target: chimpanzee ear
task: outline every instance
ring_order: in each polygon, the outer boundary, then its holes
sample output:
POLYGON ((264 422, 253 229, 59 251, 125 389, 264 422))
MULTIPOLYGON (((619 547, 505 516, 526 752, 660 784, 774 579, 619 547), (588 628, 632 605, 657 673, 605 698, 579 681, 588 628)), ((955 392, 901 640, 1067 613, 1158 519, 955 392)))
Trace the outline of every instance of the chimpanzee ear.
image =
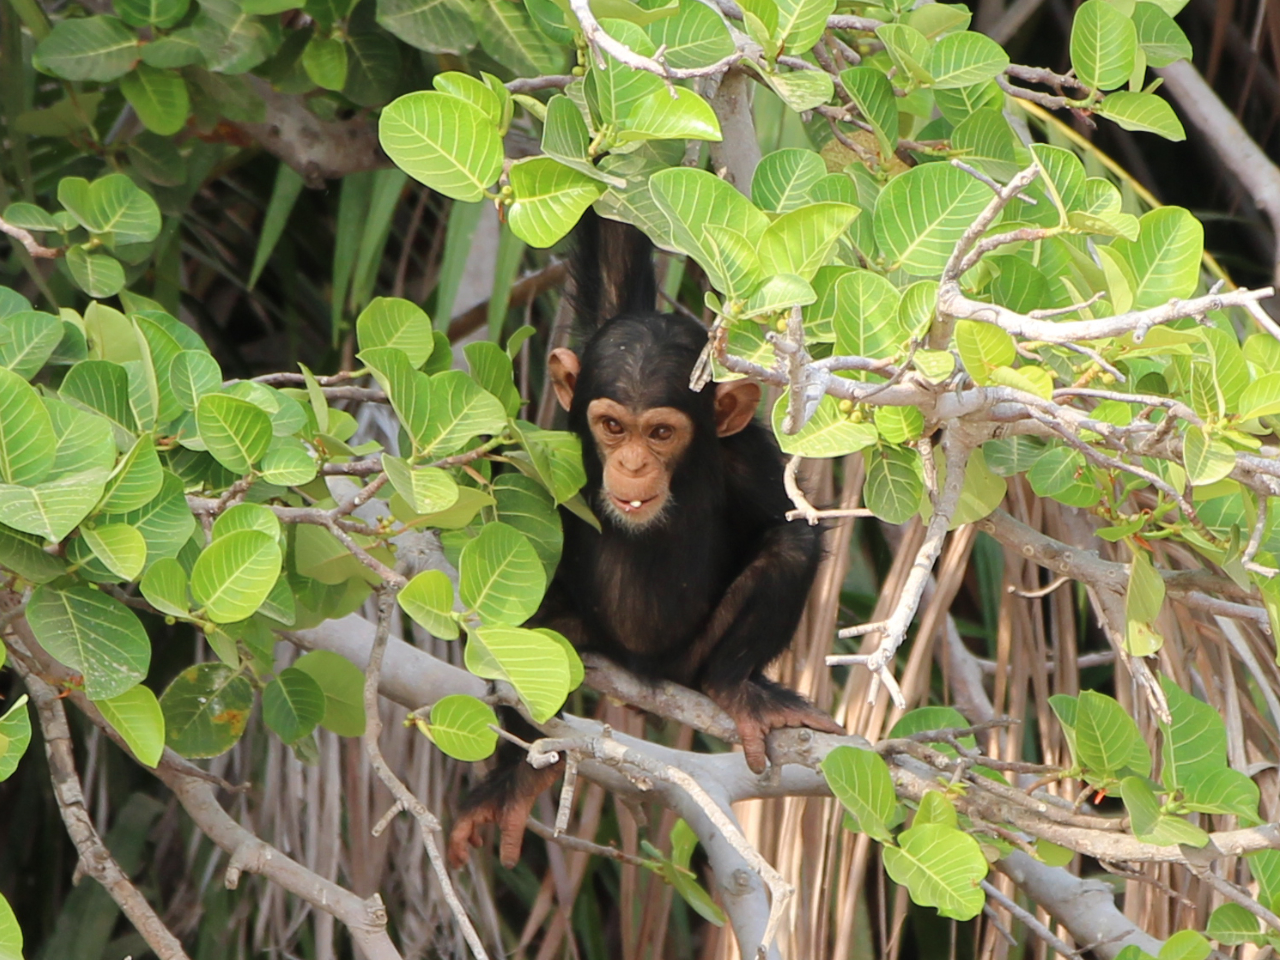
POLYGON ((760 385, 747 380, 738 380, 718 384, 716 388, 715 405, 715 417, 718 437, 723 437, 735 434, 744 429, 752 420, 761 396, 760 385))
POLYGON ((579 359, 572 350, 565 348, 555 348, 548 357, 548 370, 558 401, 564 410, 568 411, 572 404, 576 383, 581 367, 579 359))

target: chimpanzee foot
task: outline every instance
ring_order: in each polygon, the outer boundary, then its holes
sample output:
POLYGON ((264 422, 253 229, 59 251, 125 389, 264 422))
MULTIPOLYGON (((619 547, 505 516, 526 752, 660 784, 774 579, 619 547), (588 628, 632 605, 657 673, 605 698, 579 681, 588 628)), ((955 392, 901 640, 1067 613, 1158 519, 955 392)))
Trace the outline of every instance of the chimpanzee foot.
POLYGON ((526 824, 538 796, 555 782, 561 771, 561 764, 556 764, 543 770, 535 770, 522 762, 512 789, 500 791, 473 804, 469 803, 460 812, 451 830, 448 847, 448 859, 451 866, 459 868, 466 864, 470 853, 469 847, 481 847, 484 842, 482 827, 491 823, 497 824, 500 835, 499 853, 501 863, 508 869, 514 868, 519 861, 526 824))
POLYGON ((747 765, 756 774, 765 772, 768 760, 767 745, 768 734, 773 730, 791 727, 806 727, 823 732, 841 735, 847 731, 829 716, 792 691, 771 683, 752 682, 730 695, 710 694, 735 722, 747 765))

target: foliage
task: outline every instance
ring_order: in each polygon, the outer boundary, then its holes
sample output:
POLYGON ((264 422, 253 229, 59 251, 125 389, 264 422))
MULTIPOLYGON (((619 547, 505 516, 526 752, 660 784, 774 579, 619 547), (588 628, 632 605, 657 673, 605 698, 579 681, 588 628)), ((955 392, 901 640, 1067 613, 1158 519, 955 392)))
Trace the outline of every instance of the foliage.
MULTIPOLYGON (((332 279, 333 342, 350 334, 353 364, 337 377, 291 372, 240 380, 159 299, 178 284, 172 254, 185 209, 237 135, 257 136, 291 95, 318 124, 354 123, 353 110, 377 111, 377 140, 397 170, 347 172, 338 223, 395 206, 408 176, 455 203, 445 248, 465 249, 466 203, 499 207, 517 250, 558 245, 587 209, 640 226, 660 248, 686 260, 684 297, 715 320, 694 386, 749 374, 784 388, 770 419, 783 452, 799 458, 861 457, 865 507, 889 525, 920 518, 930 532, 917 565, 927 575, 948 529, 990 518, 1017 475, 1040 497, 1089 512, 1103 538, 1129 548, 1127 582, 1105 584, 1124 615, 1108 625, 1125 659, 1156 655, 1172 582, 1161 545, 1197 553, 1280 624, 1277 524, 1265 508, 1280 473, 1259 454, 1280 429, 1280 346, 1267 332, 1240 337, 1249 295, 1202 296, 1203 227, 1185 208, 1147 209, 1068 146, 1021 137, 1028 99, 1179 141, 1185 132, 1145 71, 1190 55, 1173 3, 1085 1, 1073 15, 1070 77, 1021 68, 956 5, 750 0, 736 22, 699 0, 523 3, 117 0, 112 12, 48 18, 34 3, 13 4, 35 42, 29 64, 55 81, 12 125, 22 144, 55 142, 68 158, 0 212, 50 313, 13 289, 0 292, 0 559, 32 633, 145 766, 156 767, 166 746, 187 758, 218 757, 238 743, 257 704, 267 727, 303 761, 313 758, 317 728, 353 738, 365 732, 361 671, 328 650, 277 664, 274 639, 356 611, 374 590, 395 592, 401 611, 439 639, 466 637, 465 668, 510 690, 535 723, 551 720, 583 678, 583 665, 565 636, 523 625, 539 607, 560 553, 560 507, 590 518, 576 437, 518 419, 522 399, 511 360, 523 339, 470 344, 457 370, 445 335, 452 295, 438 290, 436 322, 415 301, 373 294, 387 230, 361 233, 332 279), (797 144, 770 151, 736 184, 726 105, 701 81, 735 67, 758 81, 758 95, 800 117, 797 144), (159 695, 144 684, 154 651, 136 606, 200 630, 214 659, 188 665, 159 695), (357 442, 357 420, 337 403, 353 390, 395 412, 400 443, 357 442), (404 568, 425 536, 438 537, 452 570, 404 568), (514 133, 540 145, 539 155, 509 155, 514 133), (32 257, 57 260, 57 274, 40 274, 32 257), (1012 86, 1049 80, 1057 95, 1012 86)), ((1162 718, 1158 762, 1138 726, 1115 699, 1091 689, 1049 703, 1072 752, 1068 776, 1123 799, 1128 837, 1147 845, 1205 848, 1207 815, 1260 823, 1258 785, 1228 764, 1223 718, 1164 677, 1146 687, 1162 718)), ((888 876, 941 916, 966 921, 982 912, 988 863, 1008 853, 1014 825, 984 823, 946 776, 915 798, 894 787, 895 750, 943 727, 929 754, 984 765, 960 715, 914 712, 876 749, 836 745, 820 765, 852 828, 878 840, 888 876)), ((452 693, 409 719, 448 756, 481 761, 497 746, 492 705, 452 693)), ((724 920, 690 868, 695 836, 682 820, 669 857, 650 847, 645 862, 708 920, 724 920)), ((923 586, 886 620, 851 632, 881 634, 881 646, 843 660, 866 666, 900 700, 892 669, 923 586)), ((308 172, 281 166, 249 285, 262 273, 308 172)), ((1237 903, 1215 911, 1205 933, 1221 943, 1280 943, 1237 903)), ((32 732, 21 700, 0 719, 0 780, 13 772, 32 732)), ((1159 957, 1197 957, 1205 938, 1189 930, 1168 941, 1159 957)), ((0 956, 21 955, 15 921, 0 900, 0 956)), ((1046 851, 1071 840, 1045 829, 1046 851)))

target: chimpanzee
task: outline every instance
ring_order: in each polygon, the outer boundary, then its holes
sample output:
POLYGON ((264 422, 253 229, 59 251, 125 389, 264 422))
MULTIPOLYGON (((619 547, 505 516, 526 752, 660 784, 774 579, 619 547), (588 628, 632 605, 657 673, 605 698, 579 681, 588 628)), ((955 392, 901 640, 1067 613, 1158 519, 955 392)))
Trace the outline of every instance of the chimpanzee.
MULTIPOLYGON (((558 629, 579 649, 599 652, 644 678, 664 678, 701 689, 734 718, 750 769, 760 774, 766 767, 765 737, 774 728, 800 726, 841 734, 842 728, 800 696, 763 676, 762 670, 790 644, 819 563, 821 532, 808 524, 787 522, 781 455, 770 433, 753 418, 761 394, 758 385, 741 379, 693 393, 689 376, 707 340, 707 331, 692 318, 655 312, 656 286, 650 243, 636 228, 587 216, 578 230, 574 272, 581 353, 556 348, 549 358, 549 379, 582 445, 587 481, 583 494, 599 516, 600 532, 563 509, 564 543, 561 562, 533 623, 558 629)), ((497 768, 466 800, 451 834, 450 859, 457 866, 467 860, 467 844, 481 845, 480 825, 499 823, 503 864, 515 866, 531 804, 559 775, 556 766, 540 772, 522 761, 519 749, 503 745, 497 768)))

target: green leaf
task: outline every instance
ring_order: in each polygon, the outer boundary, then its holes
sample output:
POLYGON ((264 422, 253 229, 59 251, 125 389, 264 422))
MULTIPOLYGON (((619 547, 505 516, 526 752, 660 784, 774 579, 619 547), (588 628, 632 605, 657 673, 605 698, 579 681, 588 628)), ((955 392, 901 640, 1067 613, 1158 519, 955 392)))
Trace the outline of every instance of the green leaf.
POLYGON ((1017 357, 1014 341, 1010 335, 995 325, 976 321, 960 320, 955 325, 955 346, 967 371, 977 384, 984 385, 991 383, 992 372, 998 367, 1011 365, 1017 357))
POLYGON ((759 242, 759 255, 761 264, 766 273, 796 275, 807 281, 814 277, 818 269, 827 262, 838 240, 860 212, 857 207, 839 203, 822 202, 809 204, 799 209, 781 215, 766 228, 759 242))
POLYGON ((421 456, 443 457, 456 452, 471 439, 481 434, 500 435, 507 421, 505 411, 500 401, 477 385, 475 381, 461 371, 449 370, 431 376, 429 386, 430 416, 420 436, 414 438, 421 443, 421 456))
POLYGON ((59 183, 57 194, 59 201, 80 224, 111 247, 150 242, 158 236, 161 226, 160 212, 155 200, 124 174, 110 174, 90 182, 80 177, 65 177, 59 183))
POLYGON ((275 732, 286 745, 291 745, 305 737, 309 736, 325 715, 326 701, 320 685, 306 672, 291 667, 283 670, 262 689, 263 721, 275 732))
POLYGON ((160 493, 144 506, 126 513, 105 515, 99 518, 102 523, 128 523, 140 531, 147 543, 147 559, 148 565, 166 557, 175 557, 190 538, 196 527, 195 519, 187 505, 181 480, 171 472, 164 472, 160 493))
POLYGON ((1037 496, 1049 497, 1074 506, 1091 506, 1101 498, 1101 491, 1093 481, 1083 454, 1078 451, 1057 445, 1044 452, 1027 472, 1027 479, 1037 496))
POLYGON ((842 84, 865 119, 870 123, 877 138, 882 158, 887 159, 893 156, 896 149, 899 129, 899 111, 892 84, 883 72, 873 67, 857 66, 841 71, 840 78, 842 84))
POLYGON ((834 397, 824 395, 811 417, 797 434, 787 435, 782 432, 782 423, 787 410, 788 398, 784 393, 774 404, 772 416, 773 430, 782 452, 791 455, 797 454, 812 458, 827 458, 843 456, 862 450, 876 442, 878 435, 875 425, 869 422, 855 422, 842 412, 834 397))
POLYGON ((0 319, 0 364, 27 381, 43 367, 59 344, 63 336, 63 329, 60 319, 52 315, 30 310, 22 310, 0 319))
POLYGON ((502 171, 503 153, 497 129, 480 110, 473 105, 450 95, 433 91, 419 91, 402 96, 383 109, 379 123, 379 140, 394 163, 415 179, 455 200, 479 201, 502 171))
POLYGON ((146 766, 155 768, 160 761, 165 744, 165 718, 155 694, 145 685, 140 684, 112 698, 95 700, 95 705, 109 724, 120 734, 139 761, 146 766))
POLYGON ((226 468, 237 474, 244 474, 263 457, 269 448, 272 437, 271 421, 266 412, 249 401, 220 393, 203 396, 196 406, 196 421, 200 437, 213 457, 226 468))
POLYGON ((1222 766, 1195 780, 1186 794, 1184 806, 1190 811, 1197 812, 1238 816, 1245 827, 1260 823, 1259 811, 1260 793, 1258 785, 1244 773, 1222 766))
POLYGON ((254 700, 253 688, 248 679, 231 667, 220 662, 207 662, 187 668, 173 680, 160 698, 160 705, 164 715, 166 744, 184 757, 195 759, 218 756, 231 748, 243 734, 254 700))
POLYGON ((448 509, 458 499, 458 486, 446 471, 436 467, 413 468, 408 461, 385 454, 382 459, 383 467, 397 492, 409 503, 418 514, 430 514, 448 509))
MULTIPOLYGON (((592 58, 583 89, 592 113, 599 121, 598 126, 620 125, 631 112, 633 106, 651 94, 666 89, 659 78, 645 71, 633 69, 606 55, 602 66, 592 58)), ((640 26, 618 20, 612 20, 604 24, 610 35, 641 55, 652 56, 656 50, 640 26)))
POLYGON ((447 574, 439 570, 428 570, 415 575, 398 595, 397 599, 401 607, 420 625, 434 636, 448 640, 456 639, 459 635, 459 625, 453 615, 454 597, 453 585, 447 574))
POLYGON ((775 35, 785 41, 785 51, 797 55, 808 51, 821 39, 827 24, 827 19, 835 10, 835 0, 776 0, 778 11, 778 23, 775 35))
POLYGON ((1193 425, 1188 425, 1184 437, 1183 451, 1188 480, 1194 486, 1202 486, 1214 483, 1228 476, 1234 468, 1236 461, 1235 454, 1231 447, 1223 441, 1207 436, 1203 430, 1193 425))
POLYGON ((1163 729, 1165 746, 1162 779, 1167 790, 1187 790, 1197 781, 1205 778, 1215 771, 1227 767, 1227 741, 1224 721, 1215 708, 1195 698, 1167 677, 1161 677, 1161 683, 1172 718, 1172 725, 1163 729))
POLYGON ((188 595, 188 576, 182 565, 175 558, 161 558, 150 565, 140 584, 140 590, 148 602, 163 614, 178 617, 188 617, 190 610, 188 595))
POLYGON ((99 509, 106 513, 122 513, 137 509, 150 502, 162 490, 163 472, 153 440, 149 435, 142 435, 130 450, 119 462, 106 482, 99 509))
POLYGON ((378 297, 371 301, 357 319, 356 331, 361 349, 373 347, 394 347, 403 351, 412 367, 419 368, 430 356, 434 346, 431 321, 428 315, 414 303, 400 298, 378 297))
POLYGON ((169 385, 177 401, 184 410, 194 411, 202 397, 219 389, 222 383, 221 371, 217 362, 208 352, 201 350, 184 350, 174 357, 169 370, 169 385))
POLYGON ((1266 373, 1251 380, 1241 393, 1239 403, 1240 419, 1247 420, 1280 413, 1280 372, 1266 373))
MULTIPOLYGON (((16 699, 0 717, 0 783, 12 775, 30 743, 31 731, 29 712, 26 706, 28 696, 24 694, 16 699)), ((0 957, 3 957, 4 940, 0 939, 0 957)), ((4 935, 0 928, 0 938, 4 935)))
POLYGON ((703 267, 715 261, 703 240, 705 226, 726 227, 739 233, 752 245, 758 244, 769 223, 768 218, 730 184, 708 172, 681 167, 662 170, 651 176, 650 185, 654 202, 669 220, 672 238, 679 249, 694 256, 703 267))
POLYGON ((110 297, 120 292, 125 284, 124 270, 120 263, 111 255, 100 250, 90 252, 79 244, 68 249, 65 258, 67 266, 77 286, 91 297, 100 298, 110 297))
POLYGON ((979 884, 987 872, 987 862, 977 841, 960 830, 940 824, 926 824, 908 829, 899 835, 899 847, 885 846, 882 852, 885 869, 896 883, 906 886, 916 904, 935 907, 941 916, 959 920, 971 919, 981 912, 985 898, 979 884))
POLYGON ((1133 21, 1114 6, 1104 0, 1086 0, 1075 12, 1070 41, 1070 57, 1078 78, 1088 86, 1104 90, 1112 90, 1126 84, 1133 72, 1138 49, 1138 34, 1133 21))
POLYGON ((111 597, 86 585, 75 584, 62 586, 42 585, 35 589, 27 609, 27 619, 37 640, 55 659, 84 675, 86 694, 93 700, 109 699, 133 687, 144 678, 150 663, 151 645, 142 625, 128 607, 111 597))
POLYGON ((801 112, 812 109, 831 100, 834 95, 834 83, 830 75, 824 71, 799 69, 788 72, 770 72, 763 75, 767 83, 789 108, 797 112, 801 112))
POLYGON ((348 70, 348 57, 347 46, 340 38, 315 35, 310 38, 301 56, 301 62, 308 77, 318 86, 326 90, 339 91, 346 85, 348 70))
POLYGON ((181 75, 174 71, 153 67, 143 63, 120 80, 120 89, 146 128, 157 134, 168 136, 176 133, 184 127, 190 111, 190 101, 186 85, 181 75))
POLYGON ((498 734, 489 727, 498 725, 498 719, 492 707, 472 696, 457 694, 443 697, 433 705, 430 714, 430 725, 423 730, 446 755, 467 762, 476 762, 488 758, 496 749, 498 734))
POLYGON ((904 523, 919 512, 923 487, 918 454, 910 448, 888 445, 881 445, 863 453, 866 470, 866 478, 863 494, 865 504, 879 519, 896 524, 904 523))
POLYGON ((541 632, 517 627, 492 625, 477 628, 469 634, 465 654, 465 664, 471 672, 483 678, 505 680, 511 684, 528 707, 535 722, 545 722, 559 710, 570 691, 570 669, 567 654, 563 646, 541 632))
POLYGON ((393 36, 417 48, 433 53, 461 54, 476 44, 476 33, 466 6, 456 0, 377 0, 377 22, 393 36))
POLYGON ((109 15, 60 20, 37 46, 33 56, 33 64, 42 71, 69 80, 108 82, 122 76, 133 68, 139 57, 139 38, 120 20, 109 15))
POLYGON ((11 907, 4 897, 0 895, 0 960, 23 960, 23 937, 21 929, 11 907))
POLYGON ((473 14, 481 46, 491 58, 519 76, 532 76, 562 73, 564 66, 564 52, 558 47, 548 42, 534 26, 522 5, 498 0, 476 0, 473 14))
POLYGON ((215 541, 239 530, 258 530, 274 538, 280 538, 282 534, 281 523, 269 508, 257 503, 240 503, 228 509, 215 519, 211 531, 211 540, 215 541))
POLYGON ((1259 919, 1238 903, 1226 903, 1216 908, 1210 916, 1205 932, 1207 936, 1223 945, 1233 945, 1259 941, 1263 932, 1259 919))
POLYGON ((0 522, 18 530, 40 536, 51 542, 60 542, 92 511, 102 493, 105 472, 99 468, 28 487, 24 486, 0 485, 0 522))
POLYGON ((801 208, 809 202, 811 189, 828 174, 820 156, 810 150, 797 148, 785 148, 765 155, 757 166, 753 176, 750 195, 754 203, 761 209, 771 213, 785 213, 801 208))
POLYGON ((899 23, 889 23, 876 28, 876 36, 883 42, 891 60, 904 80, 911 79, 918 83, 932 83, 932 77, 923 65, 929 60, 932 50, 932 44, 920 31, 908 25, 899 23))
POLYGON ((299 441, 289 441, 278 439, 262 460, 260 465, 262 476, 268 483, 284 486, 304 485, 315 477, 317 472, 317 464, 299 441))
POLYGON ((582 214, 607 189, 597 179, 548 157, 532 157, 515 162, 509 172, 514 201, 508 212, 509 223, 516 236, 535 247, 546 248, 561 240, 576 223, 582 214))
POLYGON ((999 44, 980 33, 961 31, 944 36, 934 45, 924 68, 932 75, 934 89, 954 89, 968 87, 1000 76, 1009 65, 1009 56, 999 44))
POLYGON ((1110 94, 1093 108, 1094 113, 1108 118, 1125 130, 1155 133, 1170 141, 1179 142, 1186 139, 1185 130, 1170 104, 1155 93, 1118 91, 1110 94))
POLYGON ((459 592, 464 605, 475 611, 484 623, 521 624, 537 610, 546 586, 546 577, 541 563, 532 545, 522 533, 504 522, 487 523, 478 535, 463 548, 459 564, 459 592))
POLYGON ((665 88, 655 89, 647 96, 635 102, 625 117, 620 121, 617 142, 623 144, 658 139, 691 139, 719 142, 722 138, 719 123, 710 105, 694 91, 686 88, 676 87, 669 91, 665 88))
POLYGON ((1188 821, 1161 812, 1158 801, 1145 780, 1139 777, 1125 777, 1121 784, 1122 797, 1130 818, 1130 826, 1135 836, 1144 841, 1159 846, 1169 846, 1180 844, 1196 847, 1204 847, 1209 841, 1209 835, 1188 821))
MULTIPOLYGON (((1206 960, 1213 950, 1208 941, 1204 939, 1204 934, 1198 931, 1179 931, 1165 941, 1165 946, 1160 947, 1160 960, 1206 960)), ((1151 6, 1151 4, 1139 4, 1139 6, 1151 6)))
POLYGON ((44 478, 53 466, 56 454, 56 441, 50 416, 35 390, 22 377, 8 369, 0 368, 0 479, 7 483, 18 484, 33 484, 44 478))
POLYGON ((473 104, 497 127, 503 127, 503 102, 489 85, 480 79, 458 71, 449 71, 432 77, 433 88, 473 104))
POLYGON ((1123 770, 1130 769, 1144 777, 1150 774, 1151 758, 1136 723, 1120 704, 1112 698, 1094 691, 1083 691, 1078 698, 1075 731, 1077 756, 1082 766, 1095 775, 1112 780, 1123 770))
POLYGON ((175 26, 187 12, 190 0, 117 0, 114 4, 116 10, 124 21, 134 27, 152 26, 165 29, 175 26))
POLYGON ((324 712, 319 725, 343 737, 357 737, 363 734, 366 721, 363 704, 364 674, 347 659, 333 652, 317 650, 304 654, 293 665, 293 669, 309 676, 318 684, 324 696, 324 712))
POLYGON ((1166 66, 1182 59, 1191 60, 1193 51, 1189 40, 1170 15, 1154 2, 1140 2, 1135 5, 1133 16, 1139 42, 1146 56, 1148 66, 1155 68, 1166 66))
POLYGON ((141 533, 135 528, 127 524, 104 524, 81 529, 81 536, 97 558, 122 581, 131 582, 141 574, 146 560, 146 543, 141 533))
POLYGON ((881 193, 875 208, 874 229, 876 240, 889 259, 914 276, 929 276, 939 274, 945 265, 956 243, 973 220, 986 206, 991 197, 990 190, 979 181, 949 164, 931 163, 915 167, 890 181, 881 193))
POLYGON ((260 607, 271 591, 280 572, 282 559, 281 550, 275 538, 258 530, 245 529, 231 533, 214 541, 201 553, 192 569, 190 587, 196 602, 204 607, 206 617, 216 623, 229 623, 248 618, 260 607))
POLYGON ((833 793, 850 814, 858 830, 883 843, 890 843, 893 839, 888 826, 894 819, 898 804, 890 772, 884 760, 874 751, 843 745, 833 749, 821 763, 821 769, 833 793))
POLYGON ((513 381, 513 362, 509 355, 510 347, 505 351, 492 341, 482 341, 465 345, 464 352, 471 375, 487 392, 498 398, 508 416, 513 417, 517 415, 522 402, 519 391, 513 381))
POLYGON ((553 576, 560 557, 563 543, 562 527, 555 500, 549 491, 534 478, 508 472, 496 478, 492 489, 496 500, 498 519, 520 531, 528 538, 541 560, 549 583, 553 576))
POLYGON ((887 357, 894 353, 906 335, 898 321, 900 298, 897 288, 881 275, 867 270, 854 270, 838 278, 835 285, 837 305, 833 321, 837 354, 882 358, 887 357))
POLYGON ((647 32, 655 48, 665 47, 665 63, 673 69, 687 69, 711 65, 735 52, 735 45, 725 22, 715 10, 697 0, 681 0, 678 10, 674 16, 657 20, 647 27, 647 32))
POLYGON ((1144 309, 1162 305, 1172 298, 1190 296, 1196 288, 1203 251, 1203 226, 1186 210, 1179 207, 1161 207, 1140 217, 1140 234, 1136 241, 1121 239, 1114 240, 1111 247, 1130 267, 1136 282, 1133 309, 1144 309))

